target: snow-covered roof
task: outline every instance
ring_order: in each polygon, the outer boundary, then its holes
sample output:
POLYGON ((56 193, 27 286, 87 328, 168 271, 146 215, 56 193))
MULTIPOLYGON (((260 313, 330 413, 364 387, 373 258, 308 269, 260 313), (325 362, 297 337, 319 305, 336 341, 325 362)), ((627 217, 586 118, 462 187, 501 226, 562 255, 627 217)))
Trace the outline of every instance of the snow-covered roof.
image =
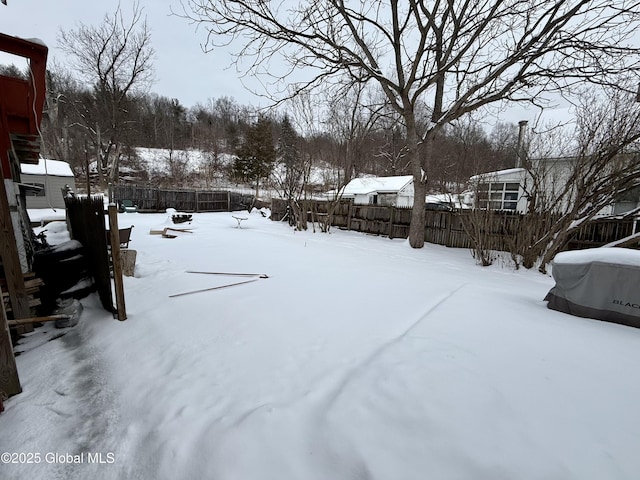
POLYGON ((413 176, 409 175, 404 176, 378 177, 357 178, 350 181, 344 188, 342 192, 343 196, 348 195, 366 194, 375 192, 380 193, 398 192, 399 191, 413 181, 413 176))
POLYGON ((471 182, 483 180, 490 180, 495 178, 513 176, 521 176, 527 171, 523 168, 517 167, 519 168, 513 168, 496 171, 484 173, 472 176, 470 179, 471 182))
POLYGON ((44 175, 70 177, 74 177, 74 174, 69 164, 63 161, 40 158, 37 165, 27 164, 21 164, 21 174, 44 175))
POLYGON ((445 194, 432 194, 426 195, 426 203, 455 203, 458 199, 458 194, 443 193, 445 194))

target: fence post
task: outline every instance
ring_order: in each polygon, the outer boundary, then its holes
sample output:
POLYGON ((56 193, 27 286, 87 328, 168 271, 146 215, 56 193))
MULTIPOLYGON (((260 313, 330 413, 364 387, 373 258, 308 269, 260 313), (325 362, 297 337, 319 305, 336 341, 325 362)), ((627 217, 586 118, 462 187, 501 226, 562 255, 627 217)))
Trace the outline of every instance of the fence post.
POLYGON ((395 213, 395 206, 391 205, 390 208, 390 213, 389 228, 388 237, 393 240, 393 228, 395 213))
POLYGON ((120 244, 117 214, 117 210, 115 204, 111 203, 108 207, 110 231, 110 237, 113 272, 116 294, 117 319, 122 321, 127 319, 124 292, 122 265, 120 253, 120 244))
POLYGON ((227 211, 231 211, 231 202, 230 195, 231 195, 229 190, 227 190, 227 211))
POLYGON ((199 191, 197 190, 195 190, 195 211, 196 213, 199 212, 199 191))
POLYGON ((352 200, 348 200, 348 206, 347 225, 347 230, 351 230, 351 226, 352 210, 353 201, 352 200))
POLYGON ((423 233, 423 237, 426 243, 427 241, 428 243, 427 229, 428 231, 428 221, 426 205, 425 206, 423 209, 424 226, 423 233))

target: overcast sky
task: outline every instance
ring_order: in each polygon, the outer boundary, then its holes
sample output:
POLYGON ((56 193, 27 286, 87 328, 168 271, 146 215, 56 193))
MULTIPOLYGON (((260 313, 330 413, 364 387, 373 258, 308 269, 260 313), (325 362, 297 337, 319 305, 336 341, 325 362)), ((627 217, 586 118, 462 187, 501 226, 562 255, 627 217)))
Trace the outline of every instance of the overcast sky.
MULTIPOLYGON (((171 9, 181 11, 180 0, 139 0, 150 28, 152 43, 156 53, 154 66, 156 81, 152 88, 153 92, 171 98, 176 98, 186 107, 194 106, 198 102, 204 102, 209 98, 232 97, 241 105, 265 106, 268 102, 255 96, 244 88, 237 72, 231 65, 231 52, 223 48, 204 54, 200 45, 206 41, 206 33, 203 28, 198 29, 187 20, 171 15, 171 9)), ((40 38, 49 48, 49 62, 55 61, 64 64, 64 56, 57 46, 57 37, 60 29, 67 30, 73 29, 81 22, 87 25, 99 25, 107 13, 114 13, 119 0, 7 0, 8 6, 0 4, 0 32, 25 38, 40 38)), ((514 108, 500 114, 500 120, 516 123, 520 120, 534 121, 537 113, 535 109, 514 108)), ((121 0, 120 4, 126 20, 131 18, 133 0, 121 0)), ((16 62, 0 55, 0 63, 15 63, 20 67, 25 66, 25 61, 16 57, 16 62)), ((556 115, 567 117, 566 110, 559 110, 556 115)), ((488 122, 495 123, 495 118, 488 122)))
MULTIPOLYGON (((141 0, 140 4, 144 9, 151 32, 152 43, 156 53, 154 62, 156 82, 152 88, 154 92, 167 97, 178 98, 182 104, 189 107, 210 98, 232 96, 241 104, 254 104, 263 103, 244 89, 234 69, 228 69, 231 59, 228 51, 218 51, 204 54, 200 45, 205 41, 206 33, 202 28, 198 30, 185 19, 172 16, 170 8, 177 10, 181 8, 178 0, 141 0)), ((0 5, 0 32, 25 38, 40 38, 49 48, 49 61, 55 60, 64 64, 64 56, 57 46, 57 36, 60 29, 67 30, 75 28, 79 22, 89 25, 99 25, 106 14, 114 12, 119 0, 7 0, 8 6, 0 5)), ((131 18, 132 0, 121 0, 121 7, 126 20, 131 18)), ((17 58, 17 65, 21 67, 26 63, 17 58)), ((10 62, 6 56, 0 59, 4 63, 10 62)))

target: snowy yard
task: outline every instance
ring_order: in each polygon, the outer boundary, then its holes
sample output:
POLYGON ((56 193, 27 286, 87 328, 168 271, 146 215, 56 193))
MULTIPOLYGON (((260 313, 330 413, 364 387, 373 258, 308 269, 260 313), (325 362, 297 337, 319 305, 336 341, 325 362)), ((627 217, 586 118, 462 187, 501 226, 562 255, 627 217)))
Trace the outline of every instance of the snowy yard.
POLYGON ((567 315, 547 309, 542 300, 554 281, 535 272, 476 266, 468 251, 429 245, 414 251, 405 242, 338 230, 329 235, 295 231, 253 213, 240 230, 230 213, 194 214, 194 232, 171 240, 148 232, 168 220, 165 214, 121 214, 120 227, 134 226, 130 248, 139 251, 135 277, 125 279, 128 320, 120 323, 101 309, 95 295, 83 300, 85 309, 77 327, 57 331, 48 323, 19 344, 18 366, 24 392, 8 401, 0 418, 0 452, 32 453, 30 464, 0 464, 0 479, 95 479, 338 480, 483 479, 640 479, 640 386, 635 371, 640 363, 640 330, 567 315), (173 294, 248 280, 186 272, 190 271, 264 273, 270 277, 228 288, 170 298, 173 294))

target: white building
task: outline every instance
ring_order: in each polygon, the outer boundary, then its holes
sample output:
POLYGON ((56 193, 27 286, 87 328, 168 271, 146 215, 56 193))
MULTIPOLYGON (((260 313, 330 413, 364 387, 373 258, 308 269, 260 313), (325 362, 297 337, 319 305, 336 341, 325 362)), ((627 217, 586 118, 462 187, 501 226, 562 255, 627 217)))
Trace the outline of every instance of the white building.
POLYGON ((40 158, 38 165, 21 164, 21 186, 26 186, 25 190, 27 206, 28 209, 61 208, 65 208, 62 190, 67 185, 75 192, 75 181, 73 172, 68 163, 62 161, 40 158))
POLYGON ((413 175, 407 175, 405 176, 375 177, 356 178, 350 181, 340 192, 342 198, 347 199, 353 199, 354 204, 365 205, 369 204, 376 205, 383 205, 401 207, 410 207, 413 203, 414 194, 413 175))
POLYGON ((530 176, 524 168, 512 168, 499 171, 490 172, 474 176, 470 178, 470 182, 477 192, 476 206, 480 208, 489 208, 493 210, 510 210, 525 214, 528 203, 528 198, 526 195, 526 186, 530 176))
MULTIPOLYGON (((513 168, 504 170, 485 173, 471 177, 470 182, 477 194, 475 205, 481 208, 490 208, 496 210, 508 210, 526 213, 534 183, 533 176, 524 168, 513 168)), ((550 205, 561 197, 562 202, 557 202, 556 211, 565 212, 569 207, 568 203, 572 201, 570 196, 560 194, 572 177, 574 167, 573 158, 562 157, 533 160, 533 167, 539 184, 536 195, 543 195, 550 205)), ((598 212, 597 216, 605 216, 622 214, 640 207, 640 187, 632 190, 598 212)))

